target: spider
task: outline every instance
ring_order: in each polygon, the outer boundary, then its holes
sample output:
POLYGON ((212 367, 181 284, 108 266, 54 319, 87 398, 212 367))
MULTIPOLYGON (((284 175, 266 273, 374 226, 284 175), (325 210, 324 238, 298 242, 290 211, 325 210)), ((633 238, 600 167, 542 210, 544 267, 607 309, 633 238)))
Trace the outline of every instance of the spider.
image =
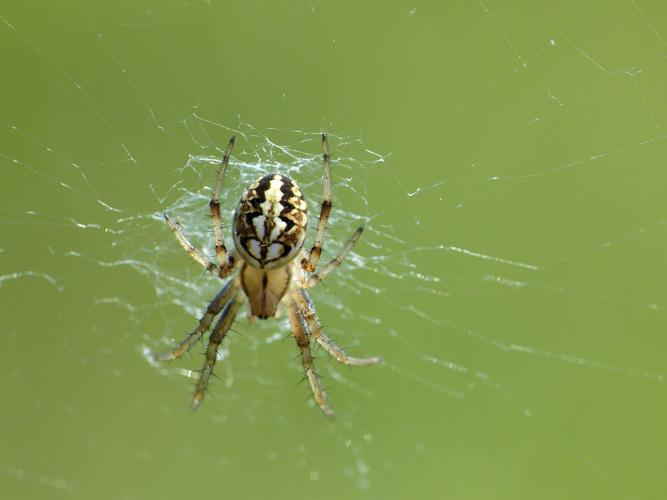
POLYGON ((364 228, 360 226, 337 255, 315 273, 322 251, 325 231, 332 206, 330 162, 327 135, 322 133, 321 140, 323 153, 324 187, 319 220, 312 249, 309 254, 303 249, 308 220, 307 204, 297 184, 285 175, 271 174, 261 177, 246 190, 236 208, 233 223, 234 248, 228 252, 224 239, 221 222, 219 194, 236 138, 231 137, 223 157, 209 205, 215 241, 216 263, 208 258, 191 244, 180 225, 165 213, 164 219, 185 251, 211 274, 227 281, 210 303, 195 329, 170 351, 156 356, 159 361, 179 359, 207 332, 216 316, 220 315, 209 337, 203 366, 193 395, 192 408, 197 409, 202 403, 217 357, 217 351, 246 300, 249 304, 249 318, 265 319, 277 316, 279 307, 286 308, 292 334, 300 351, 304 370, 316 403, 326 416, 333 418, 334 414, 315 368, 310 341, 316 342, 338 361, 347 365, 359 366, 380 363, 381 357, 358 358, 350 356, 323 333, 313 304, 306 290, 319 283, 340 264, 361 236, 364 228))

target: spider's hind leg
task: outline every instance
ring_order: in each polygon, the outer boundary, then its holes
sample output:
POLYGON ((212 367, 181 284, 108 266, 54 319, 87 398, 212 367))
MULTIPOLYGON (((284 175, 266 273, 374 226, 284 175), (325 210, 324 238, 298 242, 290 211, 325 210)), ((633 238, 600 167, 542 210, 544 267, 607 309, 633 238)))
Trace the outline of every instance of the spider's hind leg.
POLYGON ((192 406, 193 410, 198 408, 203 400, 206 392, 209 380, 213 372, 213 368, 217 359, 218 347, 224 339, 232 325, 239 310, 243 304, 242 294, 237 287, 233 287, 235 293, 223 311, 214 328, 209 338, 205 356, 205 361, 193 397, 192 406))
POLYGON ((171 351, 159 353, 155 353, 151 356, 157 361, 168 361, 180 358, 201 338, 208 329, 214 319, 229 301, 234 291, 233 281, 229 281, 209 304, 205 312, 200 319, 197 327, 190 333, 175 347, 171 351))
POLYGON ((336 345, 333 341, 321 331, 321 326, 317 314, 308 294, 305 289, 300 289, 293 292, 294 301, 299 309, 300 315, 304 320, 307 330, 326 351, 339 362, 351 366, 362 366, 376 364, 382 362, 382 358, 378 356, 366 358, 358 358, 350 356, 341 348, 336 345))
POLYGON ((300 313, 298 305, 294 302, 290 301, 287 307, 292 333, 301 352, 302 361, 305 372, 305 376, 308 380, 315 400, 322 412, 328 417, 335 417, 334 413, 332 409, 329 405, 327 396, 321 384, 319 377, 315 371, 314 362, 310 345, 310 339, 306 327, 304 319, 300 313))

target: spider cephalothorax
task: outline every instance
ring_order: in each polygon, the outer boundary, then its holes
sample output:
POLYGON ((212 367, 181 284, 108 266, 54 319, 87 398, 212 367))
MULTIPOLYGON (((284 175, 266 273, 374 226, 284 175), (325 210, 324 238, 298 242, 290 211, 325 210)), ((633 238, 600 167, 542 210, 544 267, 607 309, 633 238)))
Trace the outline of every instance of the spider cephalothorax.
POLYGON ((363 227, 358 228, 341 251, 319 271, 315 273, 322 250, 325 230, 332 204, 330 170, 327 137, 322 133, 324 173, 324 195, 313 245, 308 254, 303 249, 308 219, 306 202, 297 185, 289 177, 278 174, 265 175, 249 187, 238 204, 233 223, 234 250, 228 252, 224 242, 221 223, 219 194, 234 143, 234 136, 230 141, 224 156, 210 203, 215 241, 216 263, 209 259, 191 244, 178 224, 165 214, 166 221, 187 253, 210 272, 222 279, 232 276, 208 306, 198 325, 179 345, 169 352, 158 355, 159 361, 180 358, 208 330, 216 316, 220 315, 209 338, 205 361, 193 399, 193 409, 202 402, 217 358, 217 350, 247 298, 250 306, 250 316, 264 319, 275 316, 282 305, 287 311, 293 335, 301 352, 302 362, 316 402, 326 415, 334 416, 315 369, 310 344, 312 338, 339 362, 349 365, 366 365, 381 362, 380 357, 356 358, 349 356, 323 333, 314 307, 306 289, 316 285, 339 265, 361 235, 363 227))

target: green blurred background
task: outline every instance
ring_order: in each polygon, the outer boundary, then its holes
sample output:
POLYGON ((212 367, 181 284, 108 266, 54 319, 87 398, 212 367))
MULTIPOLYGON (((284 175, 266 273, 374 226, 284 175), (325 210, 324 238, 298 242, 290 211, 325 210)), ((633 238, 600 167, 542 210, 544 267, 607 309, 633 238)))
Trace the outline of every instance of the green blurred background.
POLYGON ((50 2, 5 0, 0 11, 0 47, 3 70, 0 98, 0 324, 3 408, 0 483, 3 498, 665 498, 666 394, 665 336, 667 221, 665 197, 667 138, 667 6, 658 0, 393 2, 113 1, 50 2), (371 220, 356 253, 314 296, 322 321, 333 337, 357 355, 383 354, 383 366, 348 369, 317 355, 338 420, 327 421, 308 399, 294 345, 282 320, 250 325, 242 318, 228 340, 203 410, 191 413, 189 372, 201 365, 200 349, 168 367, 152 367, 143 352, 179 341, 219 285, 189 261, 154 214, 167 209, 195 231, 197 244, 211 250, 205 199, 216 169, 192 156, 218 157, 233 130, 240 138, 227 185, 230 210, 247 180, 239 165, 286 162, 316 205, 320 190, 319 131, 331 132, 337 214, 330 235, 329 255, 362 218, 371 220))

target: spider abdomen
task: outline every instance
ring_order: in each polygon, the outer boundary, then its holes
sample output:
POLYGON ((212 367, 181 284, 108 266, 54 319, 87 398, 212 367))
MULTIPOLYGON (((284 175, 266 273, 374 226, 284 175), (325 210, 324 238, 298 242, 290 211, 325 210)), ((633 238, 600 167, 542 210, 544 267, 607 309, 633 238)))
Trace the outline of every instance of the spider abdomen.
POLYGON ((234 242, 237 250, 248 264, 256 268, 265 269, 273 269, 284 266, 296 257, 303 246, 308 220, 306 202, 298 186, 289 177, 278 174, 269 174, 257 180, 244 194, 237 207, 233 227, 234 242))

